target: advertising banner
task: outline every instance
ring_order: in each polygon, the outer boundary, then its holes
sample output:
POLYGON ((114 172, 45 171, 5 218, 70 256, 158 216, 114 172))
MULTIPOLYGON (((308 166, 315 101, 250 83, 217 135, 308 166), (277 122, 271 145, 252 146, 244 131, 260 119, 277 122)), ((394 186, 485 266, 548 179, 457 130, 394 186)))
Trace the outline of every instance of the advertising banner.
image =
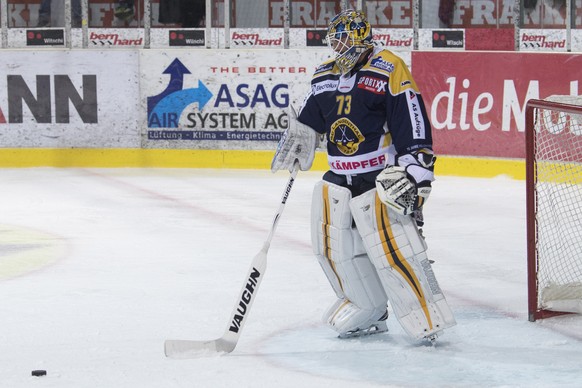
MULTIPOLYGON (((412 0, 376 0, 363 2, 363 8, 371 24, 375 27, 386 28, 390 27, 405 28, 412 28, 413 22, 413 7, 412 0)), ((325 28, 329 22, 341 9, 341 4, 336 0, 294 0, 290 2, 291 14, 291 26, 307 28, 325 28)), ((264 27, 283 27, 285 4, 284 0, 269 0, 268 7, 261 6, 253 15, 246 15, 243 9, 239 10, 238 5, 235 11, 235 23, 243 24, 254 15, 254 19, 261 18, 261 11, 268 16, 268 24, 264 27)), ((349 8, 357 8, 355 2, 349 8)), ((251 4, 255 0, 245 0, 251 4)))
MULTIPOLYGON (((9 27, 22 28, 41 27, 63 27, 65 23, 64 11, 65 5, 65 0, 50 0, 50 13, 48 20, 41 20, 39 12, 43 0, 10 0, 8 4, 7 16, 9 27)), ((103 0, 90 0, 88 3, 88 26, 93 28, 98 27, 112 28, 135 27, 139 26, 144 18, 144 8, 143 1, 135 1, 133 14, 123 19, 115 16, 115 10, 119 5, 119 1, 103 0)), ((160 17, 160 0, 150 0, 151 6, 152 24, 154 27, 167 26, 171 27, 173 25, 167 21, 163 23, 159 21, 160 17)), ((71 0, 72 12, 72 24, 76 26, 81 26, 81 0, 71 0)))
POLYGON ((515 33, 513 28, 469 28, 465 30, 465 40, 466 50, 479 50, 502 51, 515 51, 515 33))
POLYGON ((520 51, 550 51, 563 52, 567 51, 566 38, 566 29, 522 29, 520 32, 519 41, 520 51))
MULTIPOLYGON (((430 12, 430 7, 438 7, 438 18, 445 27, 456 28, 481 27, 512 28, 514 23, 516 0, 441 0, 439 1, 431 1, 426 11, 430 12)), ((522 13, 522 26, 526 28, 564 28, 567 15, 565 1, 540 1, 536 0, 530 1, 526 0, 520 2, 522 13)), ((573 0, 573 25, 580 25, 582 18, 581 0, 573 0)))
POLYGON ((509 158, 525 158, 525 106, 528 99, 542 99, 554 94, 569 95, 580 95, 582 80, 582 54, 483 52, 412 52, 412 71, 424 97, 433 127, 435 151, 440 154, 462 156, 479 156, 509 158))
POLYGON ((83 51, 79 50, 29 51, 13 51, 0 55, 0 148, 127 148, 140 146, 138 123, 139 112, 138 53, 134 51, 83 51))
POLYGON ((288 121, 287 113, 290 104, 298 108, 309 89, 311 77, 316 66, 329 56, 329 50, 234 50, 216 51, 192 50, 141 51, 141 98, 145 115, 143 122, 143 146, 147 148, 245 149, 274 149, 288 121))

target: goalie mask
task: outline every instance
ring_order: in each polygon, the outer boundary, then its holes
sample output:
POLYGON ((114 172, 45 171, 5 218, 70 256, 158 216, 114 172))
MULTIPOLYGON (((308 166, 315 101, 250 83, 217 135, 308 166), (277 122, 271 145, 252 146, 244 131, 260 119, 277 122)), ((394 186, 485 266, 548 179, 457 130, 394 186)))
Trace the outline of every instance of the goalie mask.
POLYGON ((372 41, 372 31, 371 26, 362 12, 351 10, 344 10, 333 18, 329 25, 326 38, 329 47, 334 51, 336 63, 342 74, 347 74, 357 63, 362 53, 373 46, 372 41))

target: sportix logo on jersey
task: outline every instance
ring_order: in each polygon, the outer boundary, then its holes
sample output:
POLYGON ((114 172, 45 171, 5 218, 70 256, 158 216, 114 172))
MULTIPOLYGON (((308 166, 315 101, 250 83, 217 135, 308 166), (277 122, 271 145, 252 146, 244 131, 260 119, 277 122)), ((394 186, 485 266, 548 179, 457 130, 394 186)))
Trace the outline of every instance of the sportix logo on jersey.
POLYGON ((357 87, 371 92, 377 94, 385 94, 387 90, 386 89, 388 82, 375 78, 376 77, 362 76, 358 81, 357 87))

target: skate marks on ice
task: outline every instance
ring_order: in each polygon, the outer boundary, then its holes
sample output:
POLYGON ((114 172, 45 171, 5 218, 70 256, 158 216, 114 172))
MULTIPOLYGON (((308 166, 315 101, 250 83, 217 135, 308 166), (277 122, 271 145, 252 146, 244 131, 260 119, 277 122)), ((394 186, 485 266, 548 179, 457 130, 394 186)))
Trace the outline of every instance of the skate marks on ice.
MULTIPOLYGON (((276 366, 311 374, 363 383, 419 387, 458 386, 526 386, 531 387, 554 386, 577 386, 581 380, 582 341, 548 328, 548 321, 542 324, 527 322, 520 318, 511 318, 496 312, 479 310, 474 307, 464 307, 455 311, 458 325, 448 330, 437 339, 435 347, 427 343, 415 343, 408 339, 393 317, 388 320, 389 332, 381 334, 351 339, 338 339, 333 332, 323 325, 279 332, 265 339, 257 351, 276 366)), ((579 326, 582 322, 576 317, 579 326)))

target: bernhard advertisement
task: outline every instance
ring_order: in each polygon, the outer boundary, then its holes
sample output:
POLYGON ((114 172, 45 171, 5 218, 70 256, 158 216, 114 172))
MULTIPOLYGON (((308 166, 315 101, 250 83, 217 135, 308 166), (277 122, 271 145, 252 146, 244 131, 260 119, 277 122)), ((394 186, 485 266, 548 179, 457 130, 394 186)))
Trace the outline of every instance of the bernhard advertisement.
POLYGON ((147 148, 249 149, 274 149, 288 121, 287 113, 290 103, 297 109, 308 91, 311 77, 316 66, 328 57, 328 50, 263 50, 191 51, 175 50, 150 52, 146 50, 141 52, 141 69, 142 101, 145 105, 146 120, 144 124, 143 145, 147 148))
POLYGON ((412 52, 412 71, 423 95, 433 128, 435 151, 440 154, 510 158, 523 158, 525 154, 525 106, 528 99, 543 99, 551 95, 579 95, 582 91, 582 55, 562 53, 452 52, 412 52))
POLYGON ((30 147, 45 148, 114 148, 139 147, 139 131, 137 126, 139 103, 136 98, 139 89, 137 72, 138 66, 138 54, 131 51, 66 51, 11 51, 0 56, 0 147, 26 148, 30 147))

